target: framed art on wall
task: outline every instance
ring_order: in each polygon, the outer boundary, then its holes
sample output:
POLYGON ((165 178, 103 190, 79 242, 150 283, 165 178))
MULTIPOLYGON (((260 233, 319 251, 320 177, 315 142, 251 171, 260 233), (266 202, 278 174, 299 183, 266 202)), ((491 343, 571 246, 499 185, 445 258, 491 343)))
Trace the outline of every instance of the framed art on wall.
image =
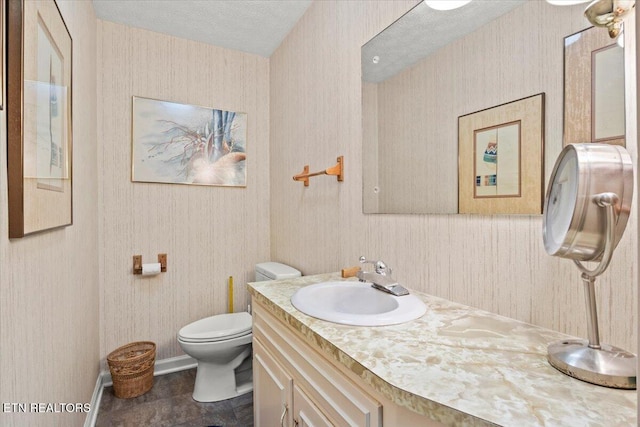
POLYGON ((132 182, 146 182, 203 185, 246 187, 246 160, 247 114, 243 113, 171 102, 133 96, 132 117, 132 182))
POLYGON ((542 213, 543 190, 544 119, 544 93, 458 117, 459 178, 459 213, 496 214, 538 214, 542 213))
POLYGON ((617 38, 613 40, 602 28, 592 27, 564 38, 564 123, 563 144, 593 142, 600 142, 625 146, 625 64, 624 31, 621 31, 617 38))
POLYGON ((72 39, 55 1, 26 1, 12 0, 7 2, 7 129, 8 165, 9 237, 15 238, 72 224, 72 39))

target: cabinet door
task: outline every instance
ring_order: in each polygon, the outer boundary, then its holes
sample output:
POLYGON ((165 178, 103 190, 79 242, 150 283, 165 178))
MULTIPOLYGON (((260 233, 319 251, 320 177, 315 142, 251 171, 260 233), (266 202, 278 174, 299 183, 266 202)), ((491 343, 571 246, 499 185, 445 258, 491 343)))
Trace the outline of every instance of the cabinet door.
POLYGON ((332 427, 333 425, 326 417, 316 405, 315 403, 311 401, 304 391, 294 384, 293 391, 294 413, 294 427, 332 427))
POLYGON ((275 357, 280 365, 293 376, 295 385, 302 388, 308 397, 317 407, 322 409, 323 416, 337 426, 380 427, 382 423, 382 407, 379 402, 355 384, 319 353, 293 333, 281 321, 270 314, 259 304, 255 304, 252 317, 254 323, 253 328, 254 342, 258 341, 269 353, 275 357))
POLYGON ((292 417, 290 408, 292 403, 292 379, 255 338, 253 344, 253 372, 254 394, 254 423, 256 427, 290 426, 292 417))

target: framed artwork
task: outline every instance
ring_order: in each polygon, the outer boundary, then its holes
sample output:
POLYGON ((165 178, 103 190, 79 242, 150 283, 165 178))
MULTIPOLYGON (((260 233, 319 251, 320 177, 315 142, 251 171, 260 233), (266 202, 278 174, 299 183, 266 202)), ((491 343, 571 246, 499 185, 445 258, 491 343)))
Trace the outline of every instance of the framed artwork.
POLYGON ((625 84, 624 61, 624 31, 621 31, 617 39, 611 39, 606 31, 596 27, 592 27, 564 38, 564 130, 563 141, 564 145, 572 143, 599 142, 625 146, 625 84))
POLYGON ((55 1, 7 1, 7 115, 9 238, 18 238, 31 234, 72 224, 72 39, 55 1))
POLYGON ((243 113, 157 100, 133 96, 132 116, 132 182, 143 182, 203 185, 246 187, 246 160, 247 114, 243 113))
POLYGON ((459 185, 459 213, 492 214, 541 214, 544 194, 543 182, 544 164, 544 93, 458 117, 459 185))

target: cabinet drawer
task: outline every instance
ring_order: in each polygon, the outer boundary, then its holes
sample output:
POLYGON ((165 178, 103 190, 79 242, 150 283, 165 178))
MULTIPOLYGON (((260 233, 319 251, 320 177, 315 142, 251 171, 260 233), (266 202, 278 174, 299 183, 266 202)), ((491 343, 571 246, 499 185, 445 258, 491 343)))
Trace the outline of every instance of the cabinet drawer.
POLYGON ((259 304, 255 304, 253 314, 253 331, 254 339, 271 352, 293 378, 294 384, 303 389, 308 398, 319 408, 332 424, 340 426, 382 427, 382 405, 342 374, 319 353, 299 338, 282 322, 270 314, 259 304))

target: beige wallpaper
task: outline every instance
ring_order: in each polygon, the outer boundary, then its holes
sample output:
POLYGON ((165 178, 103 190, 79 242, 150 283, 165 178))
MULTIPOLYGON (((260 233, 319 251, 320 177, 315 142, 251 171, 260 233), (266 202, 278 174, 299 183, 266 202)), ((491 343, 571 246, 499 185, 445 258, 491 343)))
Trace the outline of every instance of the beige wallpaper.
MULTIPOLYGON (((636 241, 636 256, 632 261, 636 266, 640 265, 640 245, 638 241, 636 241)), ((636 54, 635 64, 631 61, 625 66, 637 70, 640 65, 640 57, 636 54)), ((635 322, 632 324, 636 325, 636 335, 640 337, 640 316, 636 316, 635 322)), ((640 96, 640 87, 637 83, 640 76, 636 75, 636 94, 635 99, 637 100, 640 96)), ((635 14, 635 27, 640 29, 640 14, 635 14)), ((636 210, 635 222, 637 229, 640 229, 640 216, 636 210)), ((634 276, 636 290, 640 289, 640 280, 638 280, 638 275, 634 276)), ((638 174, 636 169, 636 187, 640 189, 640 174, 638 174)), ((636 108, 635 122, 637 124, 640 119, 640 111, 636 108)), ((638 340, 638 350, 633 352, 637 355, 640 354, 640 340, 638 340)), ((637 128, 635 132, 637 138, 640 140, 640 129, 637 128)), ((638 41, 640 38, 640 32, 636 31, 636 47, 638 41)), ((637 372, 640 372, 640 359, 637 359, 637 372)), ((640 292, 637 292, 636 297, 636 303, 637 305, 640 298, 640 292)), ((640 419, 640 405, 638 408, 638 419, 640 419)), ((638 401, 640 401, 640 389, 638 389, 638 401)), ((634 116, 627 115, 633 122, 634 116)), ((633 222, 633 217, 628 220, 633 222)), ((636 191, 636 195, 640 193, 640 192, 636 191)), ((636 159, 636 168, 638 164, 636 159)), ((638 202, 636 199, 636 207, 638 202)), ((633 94, 633 92, 626 92, 633 94)))
MULTIPOLYGON (((345 266, 356 265, 359 255, 385 260, 394 270, 394 275, 408 287, 539 325, 586 337, 586 323, 583 289, 577 269, 567 260, 549 257, 542 246, 542 216, 408 215, 362 215, 362 176, 360 46, 412 7, 414 1, 346 2, 324 1, 314 3, 271 58, 271 139, 271 258, 296 265, 306 274, 335 271, 345 266), (329 167, 337 155, 345 155, 345 180, 341 183, 325 177, 312 178, 310 186, 306 188, 290 179, 304 164, 311 163, 311 169, 329 167)), ((637 203, 634 203, 632 218, 609 269, 597 283, 602 341, 634 351, 637 347, 637 254, 637 203)), ((561 122, 562 76, 560 72, 547 90, 547 141, 555 139, 556 148, 547 150, 544 161, 553 164, 560 149, 561 122)), ((525 90, 513 87, 513 99, 541 91, 547 78, 541 71, 547 64, 537 63, 519 74, 521 79, 531 80, 534 88, 525 90)), ((526 14, 506 31, 494 31, 477 37, 489 44, 507 34, 506 46, 519 35, 511 33, 528 30, 526 14)), ((480 87, 474 102, 468 101, 465 113, 503 102, 495 98, 495 87, 480 87)), ((544 2, 526 2, 532 11, 553 22, 556 11, 544 2)), ((628 120, 628 147, 635 162, 637 151, 635 120, 628 120)), ((546 48, 562 61, 562 41, 560 37, 555 44, 550 41, 546 48)), ((630 97, 627 107, 629 117, 635 117, 635 97, 630 97)), ((635 50, 635 35, 629 27, 628 47, 635 50)), ((531 32, 526 36, 537 41, 547 40, 545 35, 531 32)), ((513 53, 520 62, 527 53, 519 51, 513 53)), ((465 52, 475 52, 471 43, 465 45, 465 52)), ((634 70, 626 81, 635 82, 634 70)), ((506 77, 512 70, 504 68, 501 72, 506 77)))
POLYGON ((233 275, 235 283, 235 310, 246 309, 248 298, 244 284, 253 279, 253 265, 269 258, 269 86, 268 59, 98 20, 98 142, 100 256, 99 263, 101 339, 100 356, 103 361, 108 353, 123 344, 137 340, 152 340, 158 345, 157 359, 183 355, 176 341, 177 332, 182 326, 201 318, 227 311, 227 278, 233 275), (247 188, 195 186, 131 182, 131 96, 144 97, 247 113, 247 188), (156 262, 158 253, 166 253, 168 258, 167 272, 153 277, 133 276, 132 271, 132 255, 141 254, 144 262, 156 262))
MULTIPOLYGON (((73 40, 73 215, 74 225, 65 228, 10 241, 8 237, 6 173, 6 138, 5 111, 0 112, 0 299, 0 401, 4 403, 90 403, 99 370, 98 281, 98 225, 96 115, 96 37, 95 16, 91 3, 59 0, 58 4, 73 40)), ((0 426, 81 426, 87 414, 2 413, 0 417, 0 426)))
MULTIPOLYGON (((131 340, 150 339, 158 342, 158 359, 182 354, 174 338, 179 327, 198 318, 226 311, 227 276, 235 276, 236 310, 243 309, 248 299, 242 283, 253 279, 253 264, 269 258, 294 265, 308 275, 356 264, 360 254, 383 259, 395 268, 395 275, 409 287, 580 336, 586 335, 582 288, 577 273, 569 261, 547 257, 542 246, 540 216, 362 215, 360 46, 412 6, 415 1, 346 2, 316 1, 270 60, 100 21, 96 22, 90 2, 58 0, 74 42, 74 226, 13 241, 7 238, 6 181, 0 178, 0 254, 0 401, 5 402, 89 402, 100 365, 110 350, 131 340), (246 111, 249 115, 248 180, 246 189, 130 183, 130 108, 132 95, 246 111), (309 162, 312 171, 333 165, 337 155, 345 155, 345 182, 326 177, 312 178, 308 189, 290 178, 309 162), (162 251, 168 254, 168 273, 145 279, 131 274, 131 255, 141 254, 147 263, 162 251)), ((634 351, 637 347, 638 216, 636 201, 626 235, 620 244, 610 269, 598 283, 602 340, 634 351)), ((81 425, 85 415, 0 414, 0 424, 10 426, 81 425)), ((6 176, 5 112, 0 112, 0 176, 6 176)), ((630 136, 627 144, 636 162, 638 141, 630 136)), ((627 104, 629 117, 635 117, 635 97, 627 104)), ((635 120, 628 120, 628 135, 636 135, 635 120)))
POLYGON ((362 156, 362 163, 364 168, 368 168, 367 173, 363 173, 363 212, 368 213, 380 212, 380 201, 379 192, 376 188, 379 181, 379 170, 378 166, 379 160, 378 113, 378 85, 373 83, 368 83, 362 82, 362 103, 363 107, 362 116, 362 139, 372 143, 363 147, 362 156))

